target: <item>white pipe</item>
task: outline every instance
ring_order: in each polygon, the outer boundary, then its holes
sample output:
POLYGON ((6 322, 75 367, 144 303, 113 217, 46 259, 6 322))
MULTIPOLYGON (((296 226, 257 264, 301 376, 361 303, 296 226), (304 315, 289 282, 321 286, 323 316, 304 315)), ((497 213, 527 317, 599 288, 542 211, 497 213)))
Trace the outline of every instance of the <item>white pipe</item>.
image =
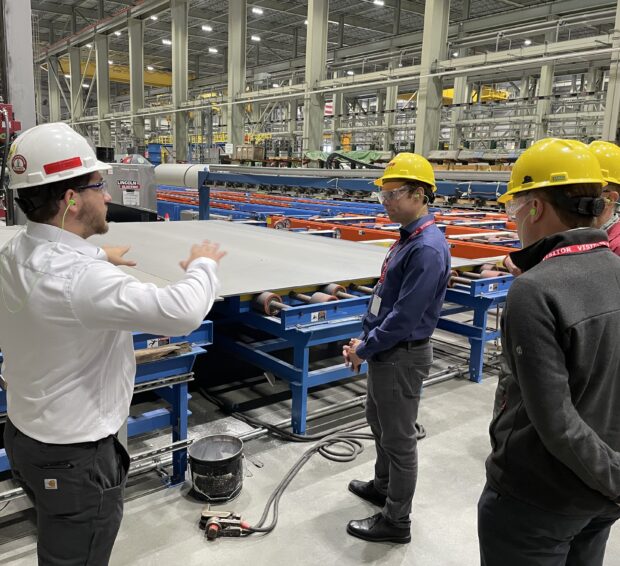
POLYGON ((209 166, 205 164, 160 164, 155 169, 155 182, 159 185, 166 185, 198 189, 198 176, 201 171, 209 171, 209 166))

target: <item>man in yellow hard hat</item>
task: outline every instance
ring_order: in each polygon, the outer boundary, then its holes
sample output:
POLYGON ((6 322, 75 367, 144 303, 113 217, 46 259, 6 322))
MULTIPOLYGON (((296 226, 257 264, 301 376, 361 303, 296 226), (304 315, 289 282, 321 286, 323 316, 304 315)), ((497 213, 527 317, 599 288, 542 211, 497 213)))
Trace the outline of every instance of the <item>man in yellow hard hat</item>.
POLYGON ((493 420, 490 427, 492 451, 486 462, 487 482, 478 505, 478 529, 482 566, 602 566, 609 529, 620 516, 620 348, 616 347, 620 329, 620 295, 617 291, 620 278, 620 258, 610 251, 605 232, 593 226, 605 207, 600 195, 606 182, 596 157, 585 144, 573 140, 545 139, 534 144, 515 162, 507 192, 498 200, 505 203, 508 215, 515 220, 524 249, 510 253, 512 262, 522 271, 509 290, 501 324, 504 362, 508 369, 498 386, 493 420))
POLYGON ((620 254, 620 217, 617 212, 618 200, 620 197, 620 147, 607 141, 595 141, 590 144, 590 150, 594 153, 598 160, 607 184, 603 189, 602 195, 606 203, 603 213, 597 218, 596 226, 606 231, 609 239, 610 249, 619 256, 620 254))
POLYGON ((366 417, 375 438, 377 454, 373 479, 369 481, 352 480, 348 490, 383 509, 367 519, 350 521, 347 527, 349 534, 372 542, 385 541, 407 544, 411 539, 410 515, 417 477, 417 444, 416 421, 423 379, 428 376, 432 361, 430 338, 438 322, 450 274, 450 255, 444 236, 434 223, 434 219, 427 206, 433 201, 436 188, 432 166, 424 157, 410 153, 401 153, 389 162, 383 176, 375 182, 381 189, 378 195, 391 220, 400 224, 400 236, 388 253, 363 323, 362 335, 343 348, 344 359, 358 371, 362 361, 368 360, 368 387, 366 417))

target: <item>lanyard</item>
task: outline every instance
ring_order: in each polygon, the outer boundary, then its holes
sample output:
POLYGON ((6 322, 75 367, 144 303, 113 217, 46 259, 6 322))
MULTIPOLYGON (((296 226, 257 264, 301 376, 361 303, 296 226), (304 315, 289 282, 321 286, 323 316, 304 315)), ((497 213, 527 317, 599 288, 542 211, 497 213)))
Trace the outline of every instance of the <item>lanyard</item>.
POLYGON ((393 253, 397 247, 403 246, 430 226, 435 223, 435 219, 431 219, 423 224, 419 227, 403 242, 400 240, 396 240, 391 246, 385 258, 382 266, 381 273, 378 283, 381 284, 384 282, 389 264, 393 256, 393 253))
POLYGON ((556 249, 552 251, 543 257, 542 261, 544 261, 556 257, 564 255, 577 254, 586 252, 599 247, 605 247, 609 248, 609 241, 600 241, 592 243, 582 244, 568 246, 556 249))

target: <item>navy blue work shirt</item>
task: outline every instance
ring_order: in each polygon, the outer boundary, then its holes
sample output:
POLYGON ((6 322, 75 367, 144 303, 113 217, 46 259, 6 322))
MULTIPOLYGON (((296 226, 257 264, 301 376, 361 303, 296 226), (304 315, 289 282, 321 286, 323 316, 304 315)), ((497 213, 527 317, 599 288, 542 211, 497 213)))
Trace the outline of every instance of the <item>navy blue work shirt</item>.
POLYGON ((439 318, 450 276, 450 255, 448 246, 443 234, 435 224, 430 225, 417 235, 409 239, 416 229, 433 219, 433 215, 428 214, 400 229, 400 240, 394 247, 391 254, 383 283, 378 283, 374 293, 381 298, 381 304, 377 315, 371 314, 372 298, 363 321, 363 332, 360 343, 356 350, 357 355, 364 360, 372 359, 375 354, 390 349, 400 342, 418 340, 430 337, 435 329, 439 318))

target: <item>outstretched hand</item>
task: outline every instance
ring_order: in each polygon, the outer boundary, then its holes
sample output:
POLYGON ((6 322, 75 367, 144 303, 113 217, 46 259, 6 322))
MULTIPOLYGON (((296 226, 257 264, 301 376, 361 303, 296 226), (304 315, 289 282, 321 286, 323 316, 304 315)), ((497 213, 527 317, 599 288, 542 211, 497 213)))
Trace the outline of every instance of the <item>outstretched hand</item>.
POLYGON ((219 250, 219 244, 205 240, 200 244, 196 244, 191 247, 189 258, 180 262, 180 265, 183 270, 187 270, 188 266, 196 259, 202 257, 214 260, 218 265, 220 261, 227 253, 219 250))
POLYGON ((124 256, 129 250, 131 246, 101 246, 107 256, 109 262, 117 266, 131 266, 129 267, 137 266, 135 260, 125 259, 124 256))

